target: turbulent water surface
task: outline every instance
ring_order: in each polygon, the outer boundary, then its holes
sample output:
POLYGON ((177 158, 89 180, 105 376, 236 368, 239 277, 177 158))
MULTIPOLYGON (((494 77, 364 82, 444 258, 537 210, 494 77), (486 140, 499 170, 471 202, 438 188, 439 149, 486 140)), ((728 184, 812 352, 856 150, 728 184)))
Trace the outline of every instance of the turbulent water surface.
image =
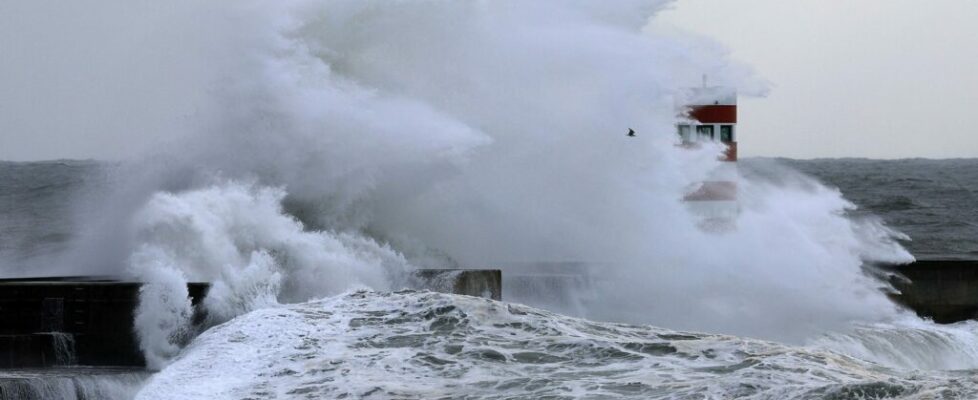
POLYGON ((38 369, 0 370, 0 400, 46 400, 50 399, 73 400, 121 399, 134 398, 150 374, 146 370, 131 368, 68 366, 38 369))
MULTIPOLYGON (((676 147, 677 108, 707 74, 711 84, 737 88, 742 95, 763 94, 766 84, 716 43, 656 25, 655 15, 670 4, 665 0, 469 1, 381 0, 173 2, 98 3, 33 10, 55 22, 84 24, 68 47, 92 46, 81 63, 63 59, 50 73, 78 79, 73 66, 84 65, 92 85, 70 85, 71 95, 57 101, 58 125, 37 124, 37 129, 99 130, 133 143, 166 137, 144 153, 116 163, 77 161, 0 164, 0 270, 6 276, 61 274, 114 275, 145 282, 133 323, 152 376, 115 396, 148 399, 379 398, 966 398, 976 396, 977 330, 972 322, 940 327, 898 308, 884 295, 888 285, 862 272, 866 262, 906 262, 917 256, 974 257, 976 160, 745 160, 727 177, 737 181, 739 211, 724 229, 709 229, 681 198, 723 168, 720 146, 676 147), (509 296, 506 303, 425 292, 398 292, 412 269, 499 266, 537 280, 529 297, 509 296), (210 281, 212 289, 197 311, 186 296, 188 281, 210 281), (130 33, 111 23, 123 16, 130 33)), ((48 379, 77 398, 89 381, 48 379)), ((108 386, 122 378, 102 376, 96 380, 108 386)))
MULTIPOLYGON (((922 322, 862 326, 851 333, 823 335, 802 347, 724 335, 682 332, 648 326, 602 323, 569 317, 526 306, 461 296, 409 291, 390 293, 359 291, 307 303, 259 309, 205 332, 168 368, 144 382, 145 375, 101 370, 24 371, 3 375, 4 387, 39 398, 78 392, 78 398, 129 398, 142 388, 138 398, 489 398, 609 398, 888 399, 961 399, 977 397, 978 328, 970 323, 939 329, 922 322)), ((911 235, 910 247, 919 254, 966 258, 974 254, 973 241, 959 240, 955 248, 928 235, 956 238, 975 236, 969 208, 978 160, 816 160, 777 160, 819 176, 860 203, 859 211, 881 215, 890 224, 911 235), (870 179, 898 184, 913 175, 913 188, 859 184, 870 179), (947 226, 950 233, 933 227, 932 219, 960 222, 947 226), (941 197, 932 194, 944 187, 941 197)), ((7 254, 18 254, 8 263, 65 247, 73 229, 64 207, 91 185, 101 186, 112 164, 69 161, 3 165, 3 194, 11 200, 3 210, 7 254)), ((742 164, 749 169, 773 160, 747 159, 742 164)), ((13 391, 5 398, 18 398, 13 391)))
POLYGON ((877 215, 912 238, 904 244, 917 258, 956 258, 971 259, 978 258, 978 171, 978 160, 972 159, 940 160, 918 159, 903 160, 826 159, 822 160, 780 160, 787 164, 838 187, 847 198, 860 205, 858 213, 877 215))
MULTIPOLYGON (((266 298, 263 306, 248 298, 235 300, 235 285, 254 285, 251 292, 271 283, 246 277, 243 281, 220 284, 214 296, 231 296, 231 305, 216 305, 214 312, 227 312, 230 320, 203 333, 187 349, 169 348, 167 367, 144 382, 145 374, 115 373, 84 369, 6 373, 1 379, 5 398, 33 397, 122 398, 193 398, 646 398, 953 399, 978 397, 978 328, 972 322, 941 328, 906 315, 884 323, 857 323, 837 332, 827 331, 791 345, 732 336, 674 331, 650 326, 592 322, 525 306, 467 297, 420 292, 351 292, 322 300, 285 305, 266 298)), ((972 187, 978 186, 978 160, 819 160, 815 161, 748 159, 741 162, 747 176, 787 165, 809 172, 841 190, 860 206, 847 212, 855 216, 876 215, 913 239, 905 242, 918 256, 974 258, 976 229, 972 187)), ((97 198, 119 165, 93 162, 0 163, 2 240, 0 248, 5 271, 11 275, 30 273, 39 260, 56 260, 79 235, 78 223, 85 218, 70 205, 97 198)), ((283 224, 279 229, 302 231, 272 214, 262 217, 263 201, 249 198, 251 191, 223 193, 199 193, 200 199, 160 199, 162 207, 193 207, 219 200, 222 208, 244 207, 257 224, 283 224)), ((350 237, 322 237, 311 234, 289 240, 336 241, 336 246, 374 247, 350 237)), ((647 310, 653 316, 662 308, 682 308, 681 299, 666 300, 647 310)), ((270 191, 267 201, 278 203, 280 195, 270 191)), ((286 250, 303 244, 282 244, 286 250)), ((609 290, 596 296, 614 296, 609 290)))
MULTIPOLYGON (((527 398, 571 399, 582 398, 708 398, 797 399, 970 398, 978 395, 978 380, 973 371, 921 372, 889 367, 830 351, 801 348, 731 336, 678 332, 654 327, 591 322, 520 305, 463 296, 407 291, 392 293, 355 292, 325 300, 253 312, 204 333, 173 366, 154 376, 138 398, 397 398, 402 399, 469 398, 498 399, 527 398)), ((929 346, 925 340, 911 345, 929 346)))

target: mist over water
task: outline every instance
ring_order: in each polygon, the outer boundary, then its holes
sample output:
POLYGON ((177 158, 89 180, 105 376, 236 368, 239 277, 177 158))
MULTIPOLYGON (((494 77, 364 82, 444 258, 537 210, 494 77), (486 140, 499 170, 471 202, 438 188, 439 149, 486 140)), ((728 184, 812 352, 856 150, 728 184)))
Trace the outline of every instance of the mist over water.
MULTIPOLYGON (((676 146, 674 102, 705 73, 717 84, 756 92, 757 82, 715 46, 697 46, 702 41, 642 31, 666 1, 567 2, 563 1, 350 1, 235 2, 197 15, 203 48, 176 57, 213 57, 214 64, 197 69, 193 81, 207 84, 185 90, 204 107, 173 134, 173 141, 141 159, 128 161, 80 224, 86 228, 63 258, 73 273, 121 274, 146 281, 135 325, 151 368, 164 369, 204 329, 252 312, 367 289, 386 291, 402 288, 404 272, 417 268, 486 267, 503 264, 574 261, 597 277, 593 298, 578 311, 586 318, 746 336, 846 351, 884 365, 923 368, 974 368, 977 358, 917 365, 919 358, 897 359, 872 337, 912 326, 950 353, 958 341, 974 338, 970 326, 944 335, 896 308, 883 294, 884 285, 861 272, 865 261, 909 261, 912 256, 895 241, 903 236, 874 219, 847 217, 855 207, 838 192, 791 170, 769 167, 765 174, 741 175, 737 187, 741 210, 735 229, 720 233, 703 231, 681 200, 684 192, 718 165, 719 147, 684 150, 676 146), (212 281, 204 327, 194 326, 187 281, 212 281), (860 333, 864 326, 894 327, 860 333), (630 127, 639 133, 634 139, 624 136, 630 127)), ((177 15, 192 14, 197 4, 173 4, 177 15)))

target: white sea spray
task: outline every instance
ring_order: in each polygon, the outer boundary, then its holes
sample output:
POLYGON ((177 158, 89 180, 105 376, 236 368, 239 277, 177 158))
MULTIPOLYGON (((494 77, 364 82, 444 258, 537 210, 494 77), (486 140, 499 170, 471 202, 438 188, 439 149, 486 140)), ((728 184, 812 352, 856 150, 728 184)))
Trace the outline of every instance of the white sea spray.
POLYGON ((133 233, 140 245, 132 257, 129 272, 147 283, 141 291, 135 326, 150 368, 160 368, 186 344, 199 327, 191 326, 194 311, 189 300, 187 282, 209 282, 211 287, 203 304, 207 316, 206 327, 253 310, 340 292, 359 285, 385 289, 389 281, 387 274, 402 273, 408 264, 398 254, 368 239, 323 231, 305 231, 301 223, 282 212, 280 204, 284 191, 232 183, 179 194, 157 194, 136 216, 133 233))

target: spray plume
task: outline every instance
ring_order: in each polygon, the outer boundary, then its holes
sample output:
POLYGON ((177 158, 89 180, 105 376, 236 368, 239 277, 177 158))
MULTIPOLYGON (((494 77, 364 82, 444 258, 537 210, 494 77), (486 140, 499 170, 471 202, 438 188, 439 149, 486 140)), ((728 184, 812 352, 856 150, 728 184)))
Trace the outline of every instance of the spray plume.
POLYGON ((866 259, 906 260, 910 256, 892 240, 896 234, 874 221, 852 221, 843 214, 854 207, 837 192, 806 178, 774 180, 744 177, 739 188, 743 210, 735 231, 720 235, 702 232, 680 200, 688 185, 707 176, 722 149, 712 145, 693 152, 675 147, 675 98, 707 72, 715 83, 742 88, 757 86, 715 46, 689 46, 700 41, 642 31, 649 18, 668 4, 664 1, 343 1, 235 2, 221 12, 199 13, 206 51, 179 56, 214 59, 193 81, 208 83, 187 94, 203 104, 179 136, 153 156, 126 164, 139 171, 122 180, 102 217, 71 257, 87 265, 125 271, 150 283, 144 290, 136 326, 151 365, 162 368, 192 333, 185 281, 208 281, 214 284, 206 306, 212 324, 258 308, 338 294, 352 287, 395 290, 404 271, 420 267, 483 267, 512 262, 584 261, 599 275, 598 300, 581 312, 589 317, 799 341, 856 320, 882 321, 899 313, 859 269, 866 259), (623 135, 630 127, 640 134, 633 138, 623 135))

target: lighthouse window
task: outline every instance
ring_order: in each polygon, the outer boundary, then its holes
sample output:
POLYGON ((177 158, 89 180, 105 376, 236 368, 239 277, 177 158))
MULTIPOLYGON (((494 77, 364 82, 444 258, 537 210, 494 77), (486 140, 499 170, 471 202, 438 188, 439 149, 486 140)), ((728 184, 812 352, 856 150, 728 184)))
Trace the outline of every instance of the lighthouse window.
POLYGON ((678 126, 678 133, 680 137, 680 139, 684 142, 686 142, 690 140, 690 135, 691 129, 690 125, 682 124, 678 126))
POLYGON ((733 125, 720 125, 720 140, 724 142, 733 142, 733 125))
POLYGON ((714 139, 714 127, 711 125, 700 125, 696 127, 697 135, 699 139, 704 140, 710 140, 714 139))

